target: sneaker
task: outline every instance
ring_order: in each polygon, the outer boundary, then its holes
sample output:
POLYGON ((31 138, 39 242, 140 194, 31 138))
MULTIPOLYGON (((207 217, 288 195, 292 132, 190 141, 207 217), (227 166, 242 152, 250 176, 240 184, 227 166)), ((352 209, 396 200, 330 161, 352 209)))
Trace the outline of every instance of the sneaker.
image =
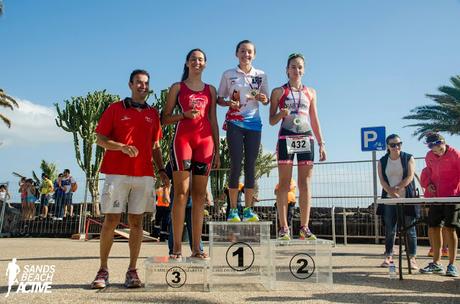
POLYGON ((442 249, 442 255, 440 256, 444 257, 448 257, 449 256, 448 249, 449 248, 445 247, 443 248, 442 249))
POLYGON ((304 239, 311 240, 316 240, 317 238, 310 230, 307 226, 303 226, 300 228, 299 235, 299 239, 302 240, 306 240, 304 239))
POLYGON ((127 288, 137 288, 141 287, 141 282, 139 278, 137 273, 137 269, 128 269, 127 274, 126 272, 126 277, 124 285, 127 288))
POLYGON ((392 262, 393 262, 393 258, 390 256, 386 256, 384 260, 380 266, 380 267, 384 268, 389 267, 392 262))
POLYGON ((447 269, 445 275, 447 276, 454 277, 458 277, 459 275, 458 271, 455 265, 451 264, 450 263, 447 267, 447 269))
POLYGON ((290 232, 288 227, 282 227, 279 229, 278 238, 280 240, 285 240, 287 241, 291 239, 290 236, 290 232))
POLYGON ((248 222, 258 222, 259 220, 259 218, 256 213, 255 214, 251 207, 245 207, 243 211, 243 221, 248 222))
POLYGON ((419 270, 420 273, 425 274, 445 274, 444 268, 443 268, 441 264, 436 264, 431 262, 426 267, 419 270))
POLYGON ((429 257, 433 257, 433 249, 431 246, 427 255, 429 257))
POLYGON ((91 288, 94 289, 102 289, 106 287, 109 283, 109 274, 107 269, 105 268, 100 268, 95 278, 91 284, 91 288))
POLYGON ((228 219, 227 217, 227 222, 240 222, 241 220, 238 213, 238 209, 236 208, 231 208, 229 212, 228 219))

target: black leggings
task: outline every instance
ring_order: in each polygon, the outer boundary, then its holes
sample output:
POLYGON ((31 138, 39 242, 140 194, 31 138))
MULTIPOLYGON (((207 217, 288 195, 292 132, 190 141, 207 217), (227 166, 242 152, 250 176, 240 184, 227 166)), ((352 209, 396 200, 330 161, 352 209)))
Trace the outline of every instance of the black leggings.
POLYGON ((230 173, 229 188, 236 189, 238 186, 243 157, 243 146, 244 148, 244 169, 245 183, 244 187, 250 189, 254 188, 255 180, 255 164, 259 151, 261 139, 261 132, 259 131, 250 130, 239 127, 229 122, 227 128, 227 141, 229 149, 231 168, 230 173))

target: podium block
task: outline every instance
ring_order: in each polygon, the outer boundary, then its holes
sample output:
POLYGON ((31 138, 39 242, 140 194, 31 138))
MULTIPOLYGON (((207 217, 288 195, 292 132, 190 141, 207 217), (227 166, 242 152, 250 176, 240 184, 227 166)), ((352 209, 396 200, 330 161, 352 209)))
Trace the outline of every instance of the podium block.
POLYGON ((314 241, 304 240, 292 240, 288 241, 276 240, 271 240, 272 266, 273 279, 271 282, 271 289, 278 290, 306 290, 310 284, 315 283, 333 284, 332 265, 332 248, 333 242, 328 240, 319 239, 314 241))
POLYGON ((175 292, 190 291, 209 291, 208 280, 209 260, 201 260, 188 257, 184 257, 181 259, 171 259, 167 256, 148 257, 144 262, 145 274, 145 288, 155 291, 171 291, 175 292))
POLYGON ((226 291, 245 290, 251 291, 260 290, 267 290, 270 288, 272 279, 270 261, 270 228, 271 222, 242 222, 238 223, 220 222, 209 222, 209 247, 210 252, 209 287, 211 291, 220 290, 226 291))

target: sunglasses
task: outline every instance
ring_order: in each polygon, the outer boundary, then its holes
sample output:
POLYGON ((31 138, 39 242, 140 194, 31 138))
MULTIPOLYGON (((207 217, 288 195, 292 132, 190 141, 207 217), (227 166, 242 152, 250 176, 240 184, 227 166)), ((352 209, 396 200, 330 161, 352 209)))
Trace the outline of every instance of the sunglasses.
POLYGON ((427 145, 430 149, 436 146, 440 145, 444 143, 442 140, 438 140, 438 141, 427 143, 427 145))
POLYGON ((402 146, 402 142, 397 142, 399 143, 389 143, 388 146, 392 147, 390 148, 401 147, 402 146))

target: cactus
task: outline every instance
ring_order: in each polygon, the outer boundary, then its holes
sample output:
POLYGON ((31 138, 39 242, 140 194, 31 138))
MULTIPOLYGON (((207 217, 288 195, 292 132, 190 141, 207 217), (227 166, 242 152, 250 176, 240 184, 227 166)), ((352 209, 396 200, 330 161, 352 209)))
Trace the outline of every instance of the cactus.
POLYGON ((90 93, 85 97, 71 97, 71 100, 64 100, 64 106, 62 110, 56 102, 55 106, 57 111, 56 125, 60 128, 67 132, 72 133, 74 142, 75 156, 78 164, 85 174, 88 184, 88 189, 91 195, 93 204, 99 201, 99 172, 104 152, 104 149, 96 145, 96 135, 95 130, 98 122, 103 113, 110 104, 120 99, 119 96, 110 94, 104 90, 90 93))

